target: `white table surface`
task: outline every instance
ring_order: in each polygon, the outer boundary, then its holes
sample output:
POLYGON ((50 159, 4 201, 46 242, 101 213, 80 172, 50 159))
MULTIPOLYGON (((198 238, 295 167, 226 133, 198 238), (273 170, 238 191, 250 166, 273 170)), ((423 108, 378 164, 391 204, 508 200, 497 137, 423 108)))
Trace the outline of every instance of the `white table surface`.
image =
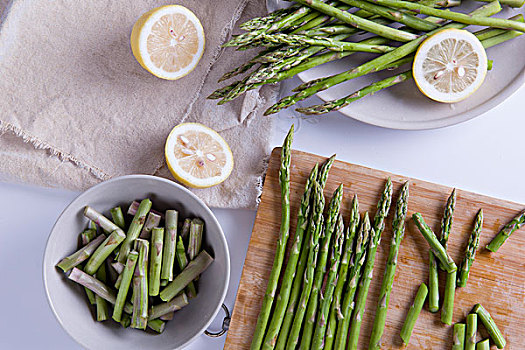
MULTIPOLYGON (((410 132, 382 129, 364 124, 335 113, 316 119, 297 119, 290 111, 277 116, 278 121, 272 136, 274 145, 280 145, 289 126, 293 121, 298 129, 294 142, 294 148, 328 156, 337 152, 338 159, 510 200, 525 203, 525 189, 523 178, 525 171, 524 151, 525 147, 525 120, 523 111, 525 96, 525 88, 521 88, 518 92, 501 105, 482 116, 460 125, 438 130, 410 132)), ((2 281, 0 291, 3 315, 0 319, 0 349, 76 349, 81 348, 59 327, 47 303, 41 276, 41 262, 47 237, 56 218, 77 193, 54 189, 45 189, 24 185, 0 183, 0 261, 2 281)), ((229 290, 225 302, 229 307, 233 305, 256 212, 249 210, 214 210, 226 234, 229 244, 232 262, 232 270, 229 290)), ((201 335, 188 349, 219 349, 223 347, 225 337, 213 340, 201 335)), ((213 325, 218 328, 221 322, 217 320, 213 325)))

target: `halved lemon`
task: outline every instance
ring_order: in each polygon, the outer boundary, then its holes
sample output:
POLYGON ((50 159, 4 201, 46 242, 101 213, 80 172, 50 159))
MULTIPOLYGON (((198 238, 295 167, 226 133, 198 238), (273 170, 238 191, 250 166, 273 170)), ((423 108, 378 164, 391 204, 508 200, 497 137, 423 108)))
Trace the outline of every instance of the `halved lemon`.
POLYGON ((165 155, 168 167, 173 175, 177 180, 190 187, 199 188, 204 188, 216 185, 224 181, 230 174, 233 168, 233 156, 229 146, 223 138, 215 131, 201 124, 195 123, 183 123, 173 128, 167 139, 165 147, 165 155))
POLYGON ((413 73, 414 79, 420 91, 428 97, 439 102, 451 103, 458 102, 470 96, 480 87, 485 78, 487 70, 487 56, 483 46, 476 36, 466 30, 452 29, 447 29, 432 35, 421 44, 416 53, 413 64, 413 73))
POLYGON ((205 41, 203 28, 198 18, 188 9, 179 5, 166 5, 152 10, 142 15, 137 21, 133 27, 131 35, 131 45, 133 54, 142 67, 157 77, 169 80, 179 79, 192 71, 198 63, 204 51, 205 41))

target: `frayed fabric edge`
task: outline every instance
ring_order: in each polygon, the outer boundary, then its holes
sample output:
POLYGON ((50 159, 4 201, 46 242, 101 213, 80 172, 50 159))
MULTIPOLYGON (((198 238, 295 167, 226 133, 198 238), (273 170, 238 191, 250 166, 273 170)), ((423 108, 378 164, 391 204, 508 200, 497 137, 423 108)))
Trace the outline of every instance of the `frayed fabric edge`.
POLYGON ((0 136, 8 132, 22 139, 26 143, 31 144, 35 149, 47 151, 50 156, 53 156, 63 162, 68 161, 72 163, 79 168, 87 170, 98 179, 103 181, 111 178, 112 177, 102 170, 94 166, 89 165, 66 152, 64 152, 50 144, 11 124, 0 120, 0 136))

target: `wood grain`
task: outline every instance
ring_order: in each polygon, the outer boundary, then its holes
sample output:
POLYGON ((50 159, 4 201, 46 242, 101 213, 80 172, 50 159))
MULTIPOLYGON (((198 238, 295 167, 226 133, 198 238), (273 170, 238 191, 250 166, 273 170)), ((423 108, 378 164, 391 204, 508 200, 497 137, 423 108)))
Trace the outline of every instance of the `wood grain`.
MULTIPOLYGON (((475 215, 481 207, 484 211, 484 223, 478 252, 466 287, 457 289, 453 321, 462 322, 476 303, 482 303, 491 314, 507 340, 507 349, 524 349, 523 338, 525 330, 525 232, 518 230, 496 254, 483 249, 503 225, 524 209, 523 205, 464 191, 458 189, 456 210, 448 247, 450 254, 458 264, 462 259, 474 222, 475 215)), ((421 212, 428 224, 436 233, 440 232, 440 222, 444 207, 451 188, 347 163, 336 161, 331 171, 325 191, 327 201, 340 182, 344 184, 343 214, 348 219, 351 200, 355 193, 359 197, 361 214, 368 210, 371 215, 375 214, 377 202, 387 177, 391 177, 394 187, 394 204, 402 184, 409 179, 411 183, 405 236, 400 249, 399 261, 382 341, 383 349, 397 349, 402 347, 399 335, 405 316, 421 282, 428 282, 428 245, 410 218, 413 212, 421 212)), ((257 214, 228 333, 225 349, 248 349, 251 341, 273 260, 280 223, 280 194, 278 175, 280 149, 274 149, 266 176, 262 198, 257 214)), ((432 315, 425 306, 416 324, 408 349, 451 349, 452 327, 441 324, 439 312, 432 315)), ((392 233, 391 226, 392 214, 391 210, 378 252, 359 342, 359 350, 367 348, 392 233)), ((293 150, 291 174, 292 238, 295 231, 296 214, 306 179, 315 162, 324 163, 324 157, 293 150)), ((488 335, 481 326, 480 340, 488 335)), ((442 272, 439 285, 443 288, 445 276, 442 272)))

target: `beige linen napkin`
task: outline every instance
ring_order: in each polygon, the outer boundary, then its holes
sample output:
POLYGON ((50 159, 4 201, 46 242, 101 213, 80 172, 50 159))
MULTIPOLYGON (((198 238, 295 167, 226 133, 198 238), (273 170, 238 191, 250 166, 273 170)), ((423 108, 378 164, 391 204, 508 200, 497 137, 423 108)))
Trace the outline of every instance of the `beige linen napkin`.
POLYGON ((264 161, 269 153, 269 131, 272 127, 272 120, 261 116, 262 111, 275 99, 276 89, 271 87, 252 92, 230 104, 217 106, 215 101, 206 100, 206 96, 220 86, 216 82, 222 74, 246 60, 254 52, 238 52, 220 47, 229 37, 241 15, 247 18, 265 13, 265 2, 255 0, 201 1, 183 0, 175 2, 189 8, 201 19, 206 35, 206 47, 202 60, 192 73, 177 81, 165 81, 157 78, 142 69, 131 54, 129 37, 132 25, 141 14, 155 7, 174 2, 145 0, 131 2, 122 0, 81 2, 72 0, 53 2, 45 0, 15 0, 8 9, 0 28, 0 169, 4 179, 79 190, 85 189, 100 181, 124 174, 143 173, 171 177, 165 166, 163 151, 165 139, 172 127, 182 122, 197 121, 219 131, 231 146, 236 165, 229 179, 219 186, 194 192, 208 204, 215 207, 246 208, 255 206, 265 165, 264 161))

